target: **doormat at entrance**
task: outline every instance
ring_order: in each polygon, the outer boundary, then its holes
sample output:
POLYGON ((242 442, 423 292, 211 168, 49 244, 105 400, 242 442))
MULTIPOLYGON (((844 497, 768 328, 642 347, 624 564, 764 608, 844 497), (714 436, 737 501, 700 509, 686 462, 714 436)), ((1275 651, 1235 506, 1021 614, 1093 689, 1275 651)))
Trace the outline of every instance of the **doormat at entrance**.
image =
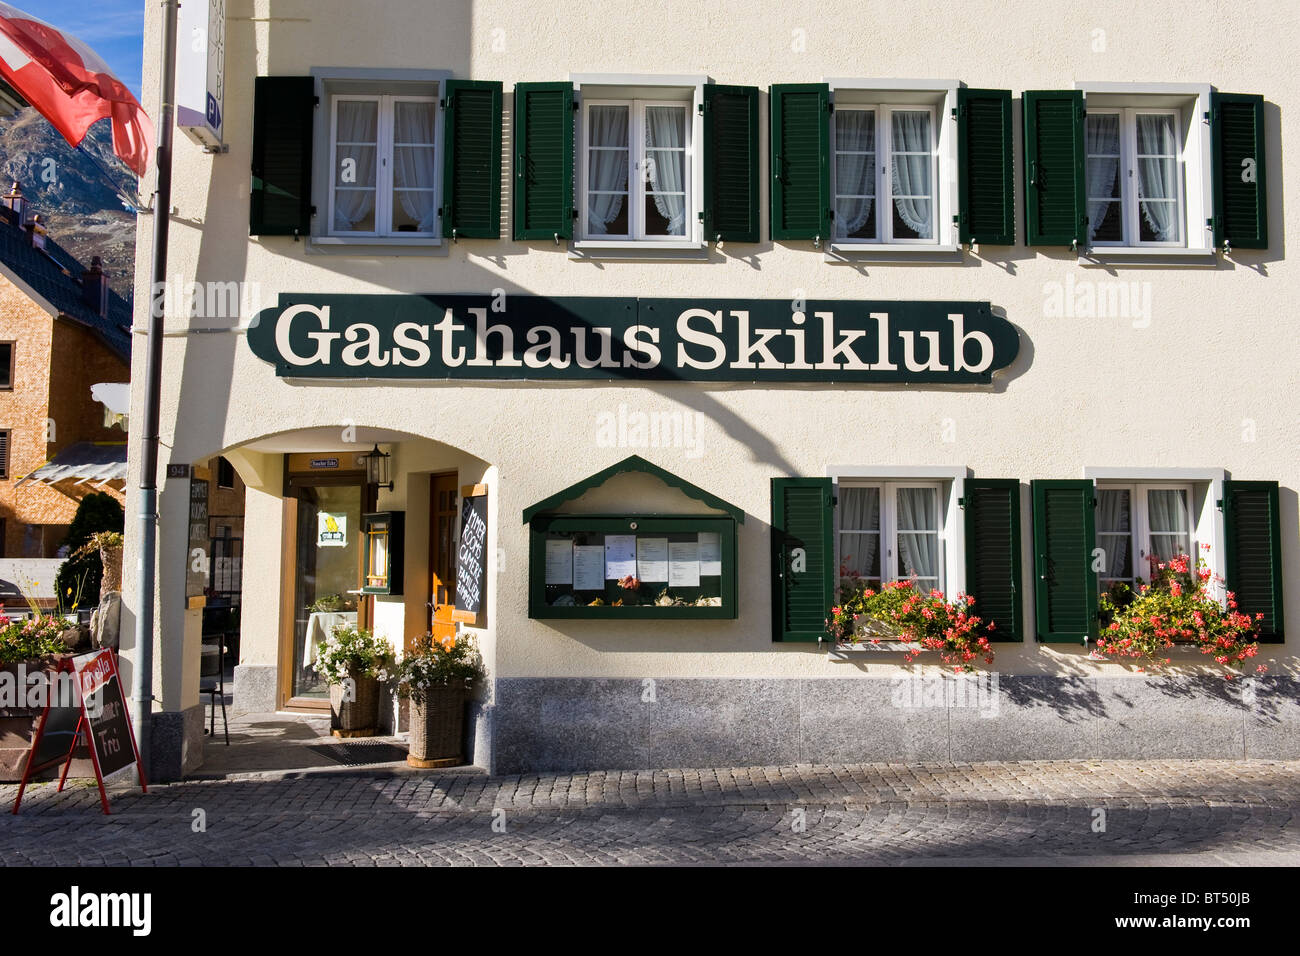
POLYGON ((355 740, 333 744, 308 745, 308 749, 340 764, 353 766, 404 761, 408 752, 407 747, 376 739, 355 740))

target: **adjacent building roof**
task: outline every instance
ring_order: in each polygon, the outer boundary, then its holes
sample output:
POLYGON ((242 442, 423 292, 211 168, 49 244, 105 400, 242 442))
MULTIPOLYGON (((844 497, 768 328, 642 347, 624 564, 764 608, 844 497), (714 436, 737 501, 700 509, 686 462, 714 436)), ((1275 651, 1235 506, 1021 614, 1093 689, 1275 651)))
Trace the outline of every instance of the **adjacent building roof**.
POLYGON ((15 212, 0 205, 0 264, 63 316, 94 331, 107 346, 129 363, 130 358, 132 310, 131 304, 111 289, 108 294, 108 316, 101 316, 82 300, 81 277, 86 268, 47 234, 44 250, 34 248, 23 230, 18 225, 15 212))
POLYGON ((49 462, 25 476, 17 483, 16 488, 28 483, 43 483, 52 485, 59 482, 70 481, 78 485, 92 483, 96 489, 113 480, 125 481, 127 474, 127 447, 125 443, 102 443, 78 442, 62 450, 49 462))

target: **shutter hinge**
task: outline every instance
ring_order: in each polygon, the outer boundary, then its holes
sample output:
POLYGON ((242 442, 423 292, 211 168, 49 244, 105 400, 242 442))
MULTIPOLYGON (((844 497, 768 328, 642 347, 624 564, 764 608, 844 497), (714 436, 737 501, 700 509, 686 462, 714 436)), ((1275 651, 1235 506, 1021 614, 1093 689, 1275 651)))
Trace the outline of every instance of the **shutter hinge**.
POLYGON ((580 102, 575 99, 572 103, 572 109, 576 112, 580 110, 580 102))
MULTIPOLYGON (((951 114, 952 118, 956 119, 959 114, 957 106, 951 109, 951 114)), ((964 111, 965 107, 964 105, 960 108, 964 111)))
POLYGON ((697 217, 698 221, 703 222, 705 221, 705 214, 702 210, 697 213, 697 217))
POLYGON ((967 504, 967 498, 964 496, 957 498, 957 503, 960 508, 965 508, 967 504))
POLYGON ((705 112, 705 102, 700 102, 697 106, 698 113, 702 116, 705 112))
POLYGON ((1220 511, 1224 511, 1224 507, 1225 503, 1224 499, 1220 498, 1215 500, 1215 507, 1220 511))
POLYGON ((1203 114, 1203 122, 1207 123, 1207 124, 1211 122, 1211 112, 1207 110, 1203 114))
POLYGON ((317 215, 317 206, 313 204, 309 207, 310 211, 309 215, 313 217, 317 215))
POLYGON ((313 107, 319 107, 321 103, 320 96, 313 96, 313 107))

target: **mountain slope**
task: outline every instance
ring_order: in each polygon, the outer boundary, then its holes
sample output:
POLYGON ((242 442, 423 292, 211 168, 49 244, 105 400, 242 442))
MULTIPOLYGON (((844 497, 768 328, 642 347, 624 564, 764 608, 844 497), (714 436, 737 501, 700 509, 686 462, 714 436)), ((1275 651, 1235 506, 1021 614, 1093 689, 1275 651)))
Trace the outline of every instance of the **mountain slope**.
POLYGON ((86 265, 95 254, 101 257, 113 288, 129 300, 133 286, 135 250, 135 215, 124 209, 118 190, 130 197, 137 194, 137 179, 112 153, 111 126, 106 120, 92 126, 79 150, 72 148, 40 114, 29 107, 0 122, 0 176, 4 193, 14 181, 19 182, 33 212, 40 214, 56 241, 86 265))

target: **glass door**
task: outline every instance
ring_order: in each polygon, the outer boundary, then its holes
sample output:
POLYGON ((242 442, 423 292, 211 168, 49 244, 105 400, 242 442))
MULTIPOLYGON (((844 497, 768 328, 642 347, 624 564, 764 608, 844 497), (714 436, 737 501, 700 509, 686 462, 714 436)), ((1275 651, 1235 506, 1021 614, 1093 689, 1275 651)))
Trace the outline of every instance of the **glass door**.
POLYGON ((313 666, 317 645, 337 626, 357 626, 361 599, 360 590, 363 498, 362 484, 307 484, 293 489, 297 501, 292 642, 289 695, 292 701, 324 700, 328 695, 328 686, 316 673, 313 666))

